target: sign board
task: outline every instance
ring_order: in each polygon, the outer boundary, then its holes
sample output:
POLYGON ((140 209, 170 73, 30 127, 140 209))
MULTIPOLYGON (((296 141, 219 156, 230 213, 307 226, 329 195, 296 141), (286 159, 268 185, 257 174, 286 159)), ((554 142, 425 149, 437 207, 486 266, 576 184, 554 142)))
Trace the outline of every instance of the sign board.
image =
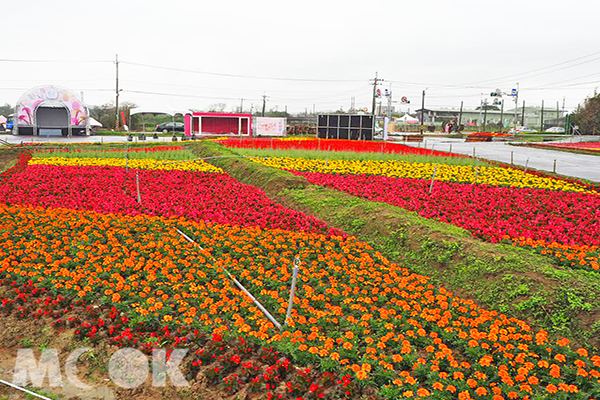
POLYGON ((256 117, 255 125, 256 129, 255 134, 262 136, 285 136, 286 132, 286 118, 264 117, 256 117))
POLYGON ((511 91, 511 96, 517 96, 517 89, 514 89, 514 87, 511 91))

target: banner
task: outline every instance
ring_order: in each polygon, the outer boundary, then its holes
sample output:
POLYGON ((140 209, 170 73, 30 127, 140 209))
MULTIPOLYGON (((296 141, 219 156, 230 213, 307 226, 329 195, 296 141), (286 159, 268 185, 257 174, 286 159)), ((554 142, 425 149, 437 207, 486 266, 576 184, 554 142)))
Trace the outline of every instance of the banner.
POLYGON ((255 134, 258 136, 285 136, 286 132, 286 118, 264 117, 256 117, 255 125, 256 129, 255 134))

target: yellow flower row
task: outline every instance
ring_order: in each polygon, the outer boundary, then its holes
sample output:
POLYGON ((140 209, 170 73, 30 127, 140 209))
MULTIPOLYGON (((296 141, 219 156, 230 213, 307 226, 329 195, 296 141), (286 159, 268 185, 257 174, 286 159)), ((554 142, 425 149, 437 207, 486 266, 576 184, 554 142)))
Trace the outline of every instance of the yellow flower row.
POLYGON ((187 161, 175 162, 153 159, 131 159, 127 160, 123 158, 74 158, 58 157, 38 158, 34 157, 29 162, 30 165, 48 165, 71 166, 98 166, 127 167, 135 169, 160 170, 178 170, 193 171, 223 173, 222 169, 200 160, 196 161, 187 161))
POLYGON ((279 157, 269 158, 251 158, 254 162, 281 169, 288 169, 305 172, 337 173, 342 174, 370 174, 401 178, 424 179, 431 179, 436 168, 435 179, 439 181, 472 183, 473 182, 497 186, 502 186, 556 190, 574 192, 592 192, 582 185, 551 178, 534 175, 520 170, 500 167, 478 167, 472 166, 409 162, 397 160, 382 161, 372 160, 331 160, 279 157))

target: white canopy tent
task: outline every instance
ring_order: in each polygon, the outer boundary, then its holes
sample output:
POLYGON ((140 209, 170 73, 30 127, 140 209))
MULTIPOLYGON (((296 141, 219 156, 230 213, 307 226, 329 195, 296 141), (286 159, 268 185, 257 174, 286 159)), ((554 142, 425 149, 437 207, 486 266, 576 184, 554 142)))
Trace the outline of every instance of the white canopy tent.
POLYGON ((103 126, 100 122, 95 119, 91 117, 89 119, 89 124, 90 128, 99 127, 103 127, 103 126))
POLYGON ((413 117, 408 114, 406 114, 403 116, 398 118, 397 121, 409 124, 412 124, 419 123, 419 119, 413 117))

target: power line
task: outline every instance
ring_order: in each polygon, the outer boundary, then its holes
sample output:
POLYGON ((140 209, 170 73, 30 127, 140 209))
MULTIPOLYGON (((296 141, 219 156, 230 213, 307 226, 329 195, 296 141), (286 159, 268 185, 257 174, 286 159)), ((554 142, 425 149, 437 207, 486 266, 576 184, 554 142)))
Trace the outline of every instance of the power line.
POLYGON ((0 59, 0 62, 8 62, 31 63, 112 63, 115 61, 109 60, 60 60, 38 59, 0 59))
MULTIPOLYGON (((596 55, 600 54, 600 50, 599 52, 592 53, 585 56, 580 57, 559 63, 544 67, 520 73, 505 76, 497 78, 478 81, 467 83, 466 85, 481 83, 488 82, 493 82, 505 79, 506 78, 512 78, 543 70, 566 64, 586 58, 596 55)), ((593 61, 595 60, 590 60, 593 61)))
POLYGON ((176 68, 140 63, 124 61, 120 63, 151 68, 173 71, 218 76, 239 78, 252 79, 274 80, 281 81, 317 82, 353 82, 366 81, 363 79, 350 80, 328 79, 316 79, 294 78, 272 77, 260 76, 246 75, 223 73, 211 72, 195 70, 176 68))
MULTIPOLYGON (((210 96, 189 95, 183 94, 178 94, 159 92, 138 91, 136 90, 124 90, 123 88, 122 92, 131 93, 143 94, 158 95, 166 96, 181 97, 202 98, 207 99, 233 100, 239 100, 239 97, 235 98, 226 97, 210 96)), ((259 100, 257 97, 252 99, 245 99, 248 100, 259 100)))

